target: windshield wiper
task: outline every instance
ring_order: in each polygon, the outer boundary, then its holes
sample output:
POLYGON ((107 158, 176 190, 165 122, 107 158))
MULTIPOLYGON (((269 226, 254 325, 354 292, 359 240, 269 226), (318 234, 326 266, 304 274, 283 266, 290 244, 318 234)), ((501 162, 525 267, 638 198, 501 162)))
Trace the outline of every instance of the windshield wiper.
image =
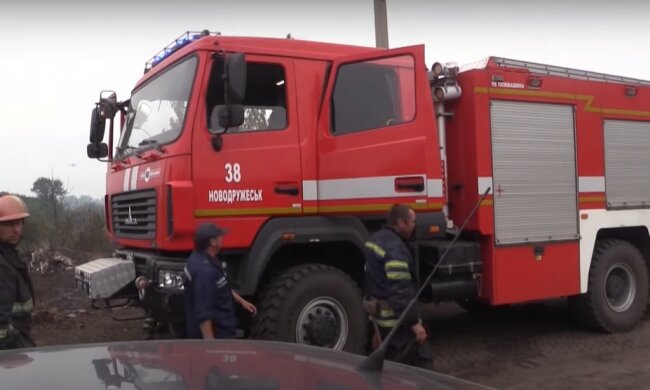
POLYGON ((133 154, 127 154, 128 151, 134 151, 138 150, 138 148, 133 146, 128 145, 124 147, 116 147, 117 155, 116 154, 116 159, 123 160, 133 154))
POLYGON ((139 148, 132 146, 128 145, 124 147, 120 147, 116 148, 120 153, 125 152, 131 150, 136 150, 139 148))
POLYGON ((157 140, 153 139, 145 139, 138 144, 138 146, 152 146, 157 150, 160 152, 165 152, 165 150, 160 144, 157 140))

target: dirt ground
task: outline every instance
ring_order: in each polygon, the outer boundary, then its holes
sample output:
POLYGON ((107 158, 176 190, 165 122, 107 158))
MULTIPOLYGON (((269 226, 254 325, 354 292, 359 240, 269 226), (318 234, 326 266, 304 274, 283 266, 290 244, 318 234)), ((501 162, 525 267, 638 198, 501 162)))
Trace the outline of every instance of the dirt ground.
MULTIPOLYGON (((456 376, 501 389, 632 389, 647 388, 650 381, 650 321, 646 318, 639 328, 626 334, 608 335, 595 333, 581 329, 570 320, 567 304, 560 301, 493 310, 487 313, 471 314, 452 304, 429 307, 426 312, 431 328, 431 343, 434 354, 433 366, 436 371, 456 376)), ((110 312, 91 309, 89 302, 74 286, 73 270, 62 270, 56 273, 43 275, 33 274, 37 302, 34 317, 35 325, 33 335, 39 346, 131 340, 141 339, 141 321, 118 322, 112 319, 110 312)), ((142 312, 136 308, 127 308, 113 311, 116 316, 138 315, 142 312)))
MULTIPOLYGON (((38 346, 60 345, 114 341, 139 340, 141 335, 141 321, 126 321, 122 322, 113 320, 110 312, 102 310, 95 310, 91 308, 89 299, 80 292, 76 290, 73 270, 62 270, 55 273, 42 275, 32 272, 32 276, 36 298, 36 304, 33 318, 34 322, 33 337, 38 346)), ((114 316, 140 315, 141 310, 134 308, 115 309, 114 316)))
POLYGON ((472 316, 455 305, 440 306, 433 310, 431 325, 433 329, 434 370, 502 389, 637 389, 650 387, 650 323, 647 316, 638 328, 628 333, 612 335, 592 332, 581 328, 571 320, 568 306, 564 300, 508 308, 472 316))

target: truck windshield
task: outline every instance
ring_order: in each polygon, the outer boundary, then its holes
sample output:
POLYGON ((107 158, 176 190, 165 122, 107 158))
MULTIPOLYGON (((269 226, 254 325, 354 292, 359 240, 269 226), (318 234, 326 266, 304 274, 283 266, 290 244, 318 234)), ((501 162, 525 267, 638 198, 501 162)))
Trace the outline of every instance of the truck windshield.
POLYGON ((177 139, 182 130, 197 63, 196 57, 190 57, 156 77, 135 92, 130 99, 125 124, 121 136, 117 153, 117 159, 136 153, 142 149, 149 149, 158 145, 169 143, 177 139))

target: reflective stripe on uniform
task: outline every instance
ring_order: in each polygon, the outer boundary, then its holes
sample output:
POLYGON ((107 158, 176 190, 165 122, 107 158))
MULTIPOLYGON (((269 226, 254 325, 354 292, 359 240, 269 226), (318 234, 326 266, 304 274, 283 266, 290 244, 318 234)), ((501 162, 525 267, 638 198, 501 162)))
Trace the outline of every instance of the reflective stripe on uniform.
POLYGON ((378 327, 379 326, 385 328, 392 328, 396 326, 398 320, 396 319, 388 319, 384 320, 380 319, 381 320, 377 320, 378 327))
POLYGON ((386 275, 387 279, 392 280, 411 280, 411 274, 408 272, 387 272, 386 275))
POLYGON ((33 301, 30 297, 30 299, 23 303, 15 302, 12 308, 12 313, 28 313, 32 311, 33 309, 33 301))
POLYGON ((0 339, 2 339, 7 338, 8 334, 8 330, 6 329, 0 329, 0 339))
POLYGON ((404 269, 408 270, 409 268, 408 263, 404 261, 398 260, 390 260, 385 263, 385 269, 386 271, 395 270, 400 270, 404 269))
POLYGON ((365 243, 365 247, 371 250, 381 258, 383 258, 386 254, 385 250, 378 245, 372 242, 368 241, 365 243))
POLYGON ((386 309, 381 309, 377 321, 378 326, 385 328, 392 328, 396 326, 398 320, 395 316, 394 310, 391 308, 386 309))
POLYGON ((385 263, 386 277, 390 280, 411 280, 411 275, 410 275, 408 262, 400 260, 390 260, 385 263))

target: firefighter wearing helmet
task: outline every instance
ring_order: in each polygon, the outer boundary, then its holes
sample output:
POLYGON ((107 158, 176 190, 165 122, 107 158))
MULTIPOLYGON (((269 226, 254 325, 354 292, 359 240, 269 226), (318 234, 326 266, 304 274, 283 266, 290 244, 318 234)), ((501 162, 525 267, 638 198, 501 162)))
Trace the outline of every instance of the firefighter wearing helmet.
POLYGON ((33 347, 35 345, 30 335, 31 327, 31 315, 34 304, 34 293, 31 279, 29 275, 26 263, 20 258, 16 248, 22 237, 25 218, 30 215, 25 204, 18 196, 0 194, 0 349, 11 349, 33 347))

